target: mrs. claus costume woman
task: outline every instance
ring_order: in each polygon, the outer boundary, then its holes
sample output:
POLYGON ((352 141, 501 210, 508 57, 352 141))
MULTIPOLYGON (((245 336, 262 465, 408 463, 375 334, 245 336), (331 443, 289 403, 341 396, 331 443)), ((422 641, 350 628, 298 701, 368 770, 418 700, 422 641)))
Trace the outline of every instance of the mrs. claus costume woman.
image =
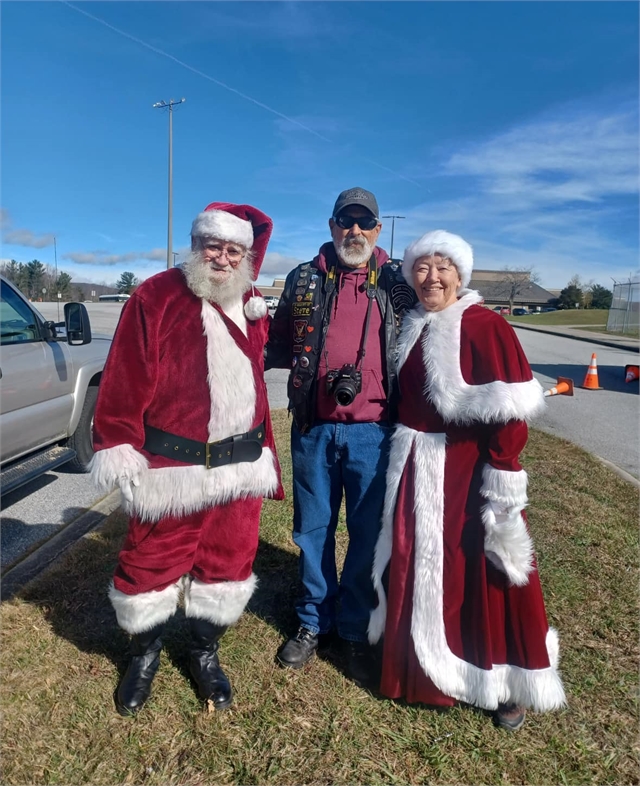
POLYGON ((499 726, 514 730, 524 723, 525 706, 541 712, 564 706, 565 696, 558 670, 558 635, 548 624, 524 510, 527 502, 527 477, 518 460, 528 436, 527 421, 544 409, 543 389, 535 379, 513 329, 504 318, 481 306, 480 293, 467 289, 473 265, 472 249, 462 238, 440 230, 426 234, 406 248, 403 266, 404 277, 416 290, 420 303, 405 316, 399 346, 400 392, 399 419, 392 441, 383 523, 376 550, 373 577, 379 601, 370 618, 369 638, 372 645, 384 635, 381 692, 388 697, 448 707, 459 701, 494 711, 499 726))

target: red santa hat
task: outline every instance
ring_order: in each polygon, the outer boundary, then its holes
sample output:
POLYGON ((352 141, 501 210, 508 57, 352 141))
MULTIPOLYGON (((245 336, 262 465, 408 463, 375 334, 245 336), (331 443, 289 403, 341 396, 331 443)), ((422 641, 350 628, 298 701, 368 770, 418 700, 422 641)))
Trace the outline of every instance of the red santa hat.
MULTIPOLYGON (((192 221, 191 238, 214 237, 224 241, 236 243, 252 251, 253 282, 257 279, 266 251, 273 227, 272 219, 254 206, 220 202, 212 202, 192 221)), ((266 316, 268 310, 264 299, 254 295, 245 303, 245 312, 247 317, 254 320, 266 316)))
POLYGON ((436 230, 426 234, 414 241, 405 249, 402 268, 403 274, 408 283, 413 286, 412 272, 415 261, 421 257, 439 254, 450 259, 455 266, 461 279, 461 288, 466 288, 470 281, 473 265, 473 251, 471 246, 461 237, 443 230, 436 230))

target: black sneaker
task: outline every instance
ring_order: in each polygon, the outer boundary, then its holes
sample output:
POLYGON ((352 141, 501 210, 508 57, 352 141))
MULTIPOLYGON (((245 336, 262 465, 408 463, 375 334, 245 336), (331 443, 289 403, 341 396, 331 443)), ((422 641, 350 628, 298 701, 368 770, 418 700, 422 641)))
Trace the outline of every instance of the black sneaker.
POLYGON ((511 731, 516 731, 520 729, 524 723, 526 714, 525 708, 514 704, 500 704, 495 715, 496 723, 498 727, 511 731))
POLYGON ((346 652, 346 663, 347 677, 360 687, 377 687, 380 679, 380 672, 375 649, 365 642, 357 642, 345 640, 344 645, 346 652))
POLYGON ((317 634, 302 625, 298 630, 295 636, 288 640, 278 652, 277 659, 282 666, 296 669, 300 668, 312 659, 318 648, 319 639, 317 634))

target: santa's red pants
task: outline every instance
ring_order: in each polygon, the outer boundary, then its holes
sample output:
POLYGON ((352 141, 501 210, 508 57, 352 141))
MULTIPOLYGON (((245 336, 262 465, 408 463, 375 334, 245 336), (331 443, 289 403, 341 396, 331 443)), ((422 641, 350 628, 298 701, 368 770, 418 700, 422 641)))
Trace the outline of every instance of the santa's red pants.
POLYGON ((250 577, 258 543, 259 524, 262 501, 261 497, 238 500, 184 516, 168 516, 154 522, 142 521, 136 516, 130 518, 128 532, 120 554, 114 578, 114 589, 129 595, 162 590, 178 581, 183 575, 188 574, 206 584, 233 581, 244 581, 250 577))

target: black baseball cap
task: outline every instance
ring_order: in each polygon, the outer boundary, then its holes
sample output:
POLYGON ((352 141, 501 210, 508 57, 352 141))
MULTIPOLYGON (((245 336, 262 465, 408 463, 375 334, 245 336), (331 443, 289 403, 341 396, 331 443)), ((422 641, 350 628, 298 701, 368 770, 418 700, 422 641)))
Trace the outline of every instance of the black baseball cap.
POLYGON ((362 206, 371 212, 374 217, 379 220, 379 210, 376 198, 372 193, 359 187, 355 187, 341 192, 337 199, 332 213, 333 217, 338 216, 342 210, 349 206, 354 205, 362 206))

